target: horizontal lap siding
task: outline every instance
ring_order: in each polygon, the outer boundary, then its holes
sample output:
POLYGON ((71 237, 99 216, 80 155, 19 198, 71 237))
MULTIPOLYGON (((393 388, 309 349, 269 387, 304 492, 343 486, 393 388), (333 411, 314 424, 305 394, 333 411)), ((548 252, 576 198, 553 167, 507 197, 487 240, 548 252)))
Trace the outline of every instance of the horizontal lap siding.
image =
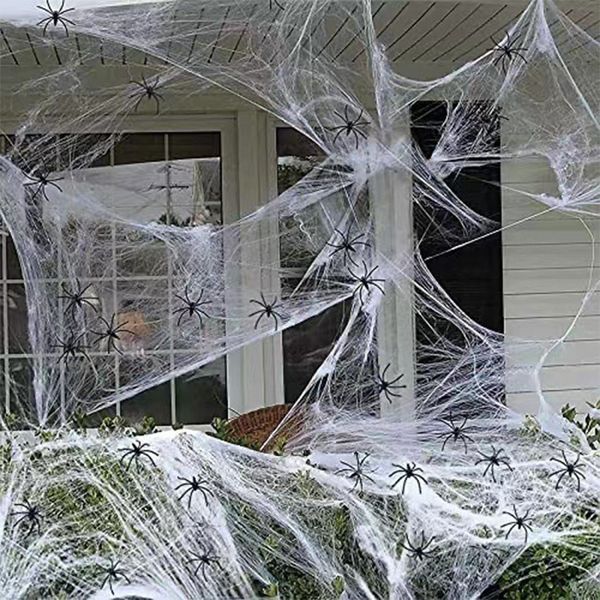
MULTIPOLYGON (((547 206, 535 200, 532 195, 543 193, 554 197, 558 196, 554 173, 543 160, 519 160, 504 161, 502 165, 502 216, 504 229, 503 236, 503 272, 505 332, 507 336, 506 364, 507 368, 506 392, 509 406, 520 412, 535 413, 538 405, 534 375, 537 362, 554 340, 564 335, 581 307, 590 279, 595 283, 600 279, 600 222, 591 220, 585 221, 596 240, 592 239, 579 219, 556 212, 547 212, 547 206), (533 343, 524 345, 525 339, 533 343)), ((549 355, 541 369, 541 384, 544 395, 556 408, 568 403, 584 410, 587 402, 595 401, 600 393, 600 291, 590 295, 581 315, 565 340, 549 355)))

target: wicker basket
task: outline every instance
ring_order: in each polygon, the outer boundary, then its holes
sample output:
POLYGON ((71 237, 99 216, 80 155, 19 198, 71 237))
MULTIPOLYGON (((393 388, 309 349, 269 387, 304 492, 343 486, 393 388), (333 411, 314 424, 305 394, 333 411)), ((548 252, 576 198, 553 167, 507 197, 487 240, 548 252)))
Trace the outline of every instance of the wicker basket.
MULTIPOLYGON (((260 446, 264 443, 291 409, 291 405, 281 404, 256 410, 239 416, 233 419, 228 422, 228 432, 232 435, 255 443, 260 446)), ((286 425, 282 431, 282 435, 291 428, 286 425)))

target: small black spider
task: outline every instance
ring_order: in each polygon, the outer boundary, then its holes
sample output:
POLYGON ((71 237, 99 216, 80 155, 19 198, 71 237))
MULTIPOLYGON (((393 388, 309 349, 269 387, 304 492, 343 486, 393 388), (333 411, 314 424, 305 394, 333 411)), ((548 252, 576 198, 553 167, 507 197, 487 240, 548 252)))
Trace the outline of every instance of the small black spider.
POLYGON ((356 118, 351 118, 349 112, 350 106, 345 104, 344 115, 342 115, 338 112, 334 110, 334 114, 341 119, 345 124, 333 127, 325 127, 329 131, 336 132, 332 143, 335 144, 339 136, 344 132, 347 137, 354 134, 357 150, 359 146, 359 136, 366 140, 367 138, 366 134, 359 127, 370 125, 370 121, 361 120, 364 112, 362 109, 356 118))
POLYGON ((76 289, 73 291, 67 288, 64 282, 60 285, 64 294, 57 297, 61 299, 69 301, 65 309, 65 314, 69 311, 73 312, 77 308, 84 309, 86 304, 96 312, 96 308, 93 303, 97 298, 93 296, 86 298, 85 293, 92 287, 92 283, 82 289, 79 279, 76 279, 76 289))
POLYGON ((392 463, 392 466, 398 468, 390 473, 389 477, 394 477, 400 474, 397 480, 390 486, 393 488, 404 479, 402 487, 402 494, 404 494, 406 485, 409 478, 414 478, 418 486, 419 493, 422 493, 421 480, 427 485, 427 480, 419 472, 423 473, 423 469, 419 467, 414 463, 407 463, 405 467, 404 466, 392 463))
POLYGON ((156 113, 158 116, 160 109, 160 100, 164 100, 163 96, 156 91, 160 88, 159 76, 157 76, 153 83, 148 82, 142 74, 142 82, 134 81, 130 81, 131 84, 137 85, 139 89, 134 90, 132 94, 128 97, 132 98, 139 97, 134 107, 134 111, 136 112, 142 100, 146 99, 150 100, 153 99, 156 104, 156 113))
POLYGON ((508 118, 500 114, 498 110, 495 109, 480 116, 479 119, 481 123, 481 130, 483 139, 488 142, 494 141, 498 135, 498 134, 500 128, 501 120, 509 121, 508 118))
POLYGON ((513 520, 507 523, 501 525, 502 528, 509 526, 505 538, 507 539, 512 530, 516 527, 518 530, 522 528, 525 534, 524 544, 527 545, 528 534, 528 530, 532 532, 532 527, 526 523, 528 521, 532 521, 532 517, 528 517, 530 510, 527 510, 524 516, 519 516, 517 511, 515 505, 513 505, 513 512, 503 511, 502 515, 503 514, 510 516, 513 520))
POLYGON ((53 345, 52 348, 57 348, 63 351, 62 352, 58 360, 60 362, 69 358, 76 358, 79 354, 89 361, 92 362, 86 351, 88 346, 83 345, 80 341, 84 335, 83 333, 76 336, 73 332, 70 332, 68 336, 64 339, 57 337, 58 344, 53 345))
POLYGON ((446 443, 451 439, 455 442, 462 439, 465 449, 465 455, 467 452, 467 440, 474 441, 468 434, 471 430, 470 426, 466 426, 467 417, 465 417, 461 425, 456 425, 452 416, 447 419, 439 419, 442 423, 448 427, 451 431, 442 433, 437 436, 445 438, 442 447, 442 451, 444 451, 446 443))
POLYGON ((201 553, 191 552, 190 553, 193 557, 185 561, 187 563, 198 563, 194 571, 194 576, 197 576, 198 570, 200 570, 205 581, 207 580, 206 572, 206 568, 212 566, 212 564, 216 564, 221 570, 222 568, 219 557, 211 554, 210 551, 204 551, 201 553))
POLYGON ((191 509, 191 503, 194 492, 199 491, 202 495, 207 506, 209 502, 208 495, 215 496, 208 486, 209 485, 209 481, 201 477, 192 476, 191 480, 179 476, 178 479, 184 482, 175 487, 175 491, 182 488, 187 488, 178 498, 178 500, 182 500, 189 492, 188 503, 188 509, 191 509))
POLYGON ((176 298, 186 305, 173 311, 173 314, 180 314, 176 325, 179 326, 184 316, 191 317, 195 314, 200 321, 200 326, 203 327, 203 317, 210 318, 206 311, 202 307, 205 305, 210 303, 210 300, 202 300, 204 294, 204 290, 201 290, 200 294, 196 300, 190 299, 188 290, 188 286, 186 286, 183 296, 175 294, 176 298))
POLYGON ((278 319, 283 319, 282 315, 275 309, 279 306, 276 295, 272 303, 267 303, 263 293, 261 291, 261 301, 253 299, 248 302, 259 305, 261 309, 249 314, 249 317, 259 315, 254 326, 256 330, 260 322, 263 317, 272 318, 275 323, 275 330, 278 330, 278 319))
POLYGON ((577 466, 582 455, 579 452, 574 462, 569 462, 563 449, 561 451, 564 460, 554 457, 550 458, 550 461, 556 461, 564 467, 550 474, 550 476, 559 475, 555 488, 557 491, 561 481, 565 475, 576 478, 577 483, 577 491, 580 491, 580 486, 581 480, 586 478, 584 474, 580 471, 582 467, 577 466))
POLYGON ((475 466, 483 462, 488 463, 483 473, 484 478, 487 474, 488 470, 491 471, 492 480, 496 483, 494 468, 503 465, 507 467, 512 473, 513 469, 509 462, 509 458, 506 456, 502 456, 503 449, 496 450, 492 444, 492 454, 487 455, 479 451, 478 452, 483 458, 475 462, 475 466))
POLYGON ((136 467, 136 471, 139 472, 139 465, 141 458, 145 457, 149 459, 153 466, 156 467, 156 463, 152 457, 152 455, 156 456, 160 455, 156 452, 149 449, 150 445, 147 443, 142 443, 138 441, 132 443, 131 448, 119 448, 118 451, 123 453, 120 462, 121 466, 127 457, 130 457, 125 468, 128 471, 132 463, 135 459, 136 467))
POLYGON ((414 557, 418 560, 423 560, 430 557, 434 554, 432 550, 428 550, 435 538, 433 535, 429 540, 425 540, 425 534, 421 533, 420 545, 413 544, 407 536, 404 543, 400 543, 401 547, 408 552, 410 556, 414 557))
POLYGON ((366 248, 370 248, 370 244, 368 242, 360 240, 367 234, 359 234, 351 238, 349 228, 346 234, 335 228, 335 233, 339 236, 340 240, 339 242, 335 243, 326 242, 326 245, 334 249, 330 253, 330 257, 334 256, 339 252, 343 252, 344 260, 344 265, 349 259, 354 265, 358 266, 351 255, 357 251, 356 246, 361 245, 366 248))
POLYGON ((75 10, 74 8, 64 9, 66 0, 62 0, 60 7, 58 10, 52 8, 50 4, 49 0, 46 0, 46 4, 47 8, 39 5, 36 7, 50 15, 37 23, 37 27, 44 23, 43 34, 45 37, 48 27, 51 23, 56 27, 59 23, 64 27, 67 37, 70 35, 67 27, 67 23, 75 27, 75 23, 63 16, 67 13, 75 10))
POLYGON ((406 388, 406 385, 397 384, 403 378, 404 373, 393 379, 386 380, 386 374, 391 365, 389 362, 382 372, 382 373, 375 373, 375 380, 378 390, 378 395, 383 393, 388 401, 392 403, 394 397, 401 398, 401 394, 394 391, 394 390, 406 388))
POLYGON ((344 461, 340 461, 342 465, 345 465, 345 468, 337 470, 335 474, 347 475, 349 478, 354 480, 354 484, 352 488, 352 492, 358 486, 360 489, 360 495, 364 492, 364 480, 368 480, 375 484, 374 480, 365 473, 365 468, 366 462, 370 455, 368 452, 363 457, 359 459, 359 453, 355 451, 354 454, 356 464, 354 465, 344 461))
POLYGON ((51 171, 44 166, 30 174, 24 174, 31 182, 23 183, 24 187, 37 186, 31 197, 35 198, 40 192, 46 201, 49 201, 46 191, 47 186, 52 186, 57 189, 62 193, 63 191, 61 187, 56 182, 65 179, 62 177, 51 178, 51 171))
POLYGON ((42 514, 39 508, 35 505, 30 504, 29 500, 23 500, 23 503, 16 503, 15 506, 23 510, 16 510, 10 513, 11 516, 19 516, 14 525, 17 526, 22 522, 26 520, 29 525, 29 529, 26 535, 27 538, 37 527, 38 534, 40 533, 42 514))
POLYGON ((491 40, 494 45, 494 49, 499 52, 498 56, 494 59, 493 64, 495 66, 500 62, 503 73, 506 75, 507 71, 507 63, 509 67, 511 63, 517 56, 526 63, 528 62, 522 54, 523 51, 527 51, 527 48, 523 47, 513 47, 518 42, 518 38, 511 40, 510 34, 506 33, 506 42, 497 43, 492 36, 491 40))
POLYGON ((369 270, 364 260, 362 261, 363 269, 363 273, 360 275, 355 274, 348 266, 348 270, 356 285, 356 286, 353 292, 352 297, 358 294, 361 305, 364 307, 363 293, 370 293, 370 288, 376 288, 383 294, 385 294, 384 288, 379 285, 381 283, 385 283, 385 279, 378 279, 373 277, 373 273, 380 267, 376 266, 369 270))
POLYGON ((116 344, 116 342, 120 341, 120 334, 126 333, 135 336, 136 334, 132 331, 125 328, 128 322, 126 322, 119 324, 115 324, 115 314, 113 314, 109 322, 102 317, 99 317, 106 328, 102 331, 97 331, 91 330, 92 333, 98 336, 97 342, 107 339, 107 351, 115 350, 122 355, 123 353, 116 344))
POLYGON ((119 569, 119 561, 115 562, 111 558, 109 566, 102 570, 106 571, 106 576, 104 579, 100 588, 101 590, 108 583, 111 594, 115 595, 114 594, 113 586, 112 583, 118 581, 119 578, 123 578, 129 585, 131 582, 130 580, 122 569, 119 569))

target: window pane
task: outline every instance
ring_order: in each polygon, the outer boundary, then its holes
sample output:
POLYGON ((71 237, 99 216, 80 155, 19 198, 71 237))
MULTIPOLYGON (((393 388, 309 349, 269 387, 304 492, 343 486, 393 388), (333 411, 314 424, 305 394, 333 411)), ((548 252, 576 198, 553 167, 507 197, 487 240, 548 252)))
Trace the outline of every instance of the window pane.
POLYGON ((160 133, 142 133, 140 134, 127 134, 120 139, 115 146, 114 155, 115 165, 161 161, 165 159, 165 142, 164 134, 160 133))

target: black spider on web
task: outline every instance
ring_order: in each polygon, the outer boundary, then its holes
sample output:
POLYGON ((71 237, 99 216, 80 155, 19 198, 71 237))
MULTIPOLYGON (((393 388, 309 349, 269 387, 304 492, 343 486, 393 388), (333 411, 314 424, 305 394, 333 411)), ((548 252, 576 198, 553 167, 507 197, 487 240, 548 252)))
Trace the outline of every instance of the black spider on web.
POLYGON ((120 562, 110 559, 109 566, 103 569, 106 575, 99 589, 103 589, 106 584, 108 583, 111 594, 114 595, 113 582, 117 582, 121 578, 125 580, 128 584, 132 583, 123 570, 119 568, 120 562))
POLYGON ((362 246, 367 249, 371 247, 369 243, 360 239, 366 236, 366 234, 360 234, 350 237, 350 227, 345 234, 336 228, 334 231, 339 237, 339 241, 335 243, 327 242, 325 244, 333 249, 330 253, 329 257, 334 257, 339 252, 343 252, 344 261, 344 265, 349 259, 354 265, 359 266, 358 265, 353 258, 352 254, 357 252, 358 250, 355 246, 362 246))
POLYGON ((416 481, 420 493, 422 493, 421 481, 427 485, 427 481, 424 476, 419 473, 423 473, 423 469, 419 467, 414 463, 408 463, 404 466, 392 463, 392 466, 397 468, 390 473, 389 477, 394 477, 399 475, 398 479, 390 486, 393 488, 403 480, 402 490, 402 494, 404 494, 406 485, 409 479, 412 478, 416 481))
POLYGON ((69 332, 69 335, 64 339, 57 336, 57 343, 51 347, 62 351, 61 352, 58 362, 65 361, 69 358, 74 358, 81 356, 85 358, 90 362, 92 362, 86 351, 89 347, 81 343, 84 334, 75 335, 73 332, 69 332))
POLYGON ((523 51, 527 51, 527 48, 523 47, 514 47, 518 42, 518 37, 511 40, 510 33, 506 33, 506 41, 496 42, 492 36, 491 40, 494 45, 494 50, 499 52, 498 56, 494 59, 493 64, 495 67, 499 62, 503 72, 506 76, 507 71, 514 59, 519 58, 526 63, 528 62, 522 54, 523 51))
POLYGON ((156 464, 151 456, 159 456, 157 452, 150 449, 150 445, 146 442, 142 443, 138 441, 137 442, 133 442, 130 448, 119 448, 118 451, 124 453, 119 461, 122 466, 127 457, 129 459, 124 469, 128 471, 133 461, 135 461, 136 467, 136 471, 139 472, 139 466, 142 458, 147 458, 155 468, 156 464))
POLYGON ((185 316, 190 317, 197 316, 200 322, 200 326, 203 327, 203 318, 210 318, 207 312, 202 308, 205 305, 210 303, 210 300, 203 300, 204 290, 202 289, 199 296, 196 300, 191 299, 189 296, 188 286, 186 286, 183 296, 175 293, 175 297, 185 305, 172 311, 174 315, 179 314, 177 322, 178 327, 185 316))
POLYGON ((503 465, 508 468, 512 473, 513 469, 507 456, 503 456, 504 450, 502 449, 496 450, 493 444, 491 447, 492 453, 488 455, 478 451, 478 452, 483 458, 475 462, 475 466, 481 463, 488 463, 483 473, 484 479, 489 470, 493 481, 496 482, 494 468, 503 465))
POLYGON ((146 80, 144 75, 142 75, 141 82, 137 81, 130 81, 130 83, 139 87, 130 94, 129 98, 134 98, 139 97, 133 108, 136 113, 140 104, 144 99, 150 100, 153 99, 156 105, 156 114, 158 115, 160 111, 160 101, 165 99, 157 90, 161 87, 159 75, 157 75, 153 83, 146 80))
POLYGON ((261 300, 252 299, 248 302, 259 305, 262 308, 249 314, 249 317, 253 317, 259 315, 254 325, 254 329, 257 329, 260 322, 263 317, 272 318, 275 324, 275 329, 277 332, 278 326, 278 319, 283 319, 282 315, 276 309, 280 304, 276 295, 272 303, 268 303, 265 298, 263 293, 261 291, 261 300))
POLYGON ((82 288, 80 281, 76 278, 76 288, 73 290, 69 289, 64 282, 60 285, 63 291, 63 294, 58 296, 59 299, 68 300, 68 303, 65 309, 65 314, 69 311, 73 312, 76 308, 83 309, 88 306, 96 312, 96 308, 93 303, 97 301, 97 298, 93 296, 89 297, 86 297, 86 293, 92 286, 92 284, 88 284, 85 288, 82 288))
POLYGON ((558 463, 564 467, 550 474, 550 478, 556 475, 559 475, 555 488, 557 490, 559 489, 560 483, 567 474, 570 478, 575 478, 577 485, 577 491, 580 491, 581 479, 586 479, 585 475, 581 471, 582 466, 578 466, 581 457, 581 453, 578 454, 574 462, 570 462, 563 449, 561 451, 564 460, 554 457, 550 458, 550 460, 558 463))
POLYGON ((479 120, 481 124, 482 139, 487 142, 492 142, 497 138, 502 120, 508 121, 508 118, 500 114, 499 110, 496 108, 479 116, 479 120))
POLYGON ((33 200, 41 192, 43 197, 47 202, 49 199, 46 190, 47 186, 51 186, 57 189, 62 193, 63 191, 61 187, 56 182, 65 179, 62 177, 51 178, 51 171, 44 166, 40 167, 42 168, 37 169, 31 174, 24 174, 30 181, 23 184, 26 187, 37 186, 32 195, 33 200))
POLYGON ((327 130, 335 133, 333 140, 333 144, 335 144, 340 135, 344 133, 348 138, 350 135, 354 135, 357 150, 359 146, 360 138, 367 139, 367 135, 359 128, 370 125, 370 122, 362 119, 364 112, 362 108, 356 118, 351 118, 349 111, 350 111, 350 105, 345 105, 344 111, 343 115, 336 111, 333 113, 342 120, 344 124, 332 127, 326 127, 327 130))
POLYGON ((436 437, 445 439, 442 446, 442 451, 444 451, 446 444, 449 440, 456 442, 460 440, 463 442, 465 450, 465 455, 467 452, 467 440, 473 442, 473 440, 467 433, 472 432, 472 428, 466 425, 468 419, 466 416, 460 426, 456 424, 453 417, 451 416, 447 419, 440 419, 438 420, 449 428, 449 432, 443 432, 436 437))
POLYGON ((381 373, 377 372, 375 375, 375 381, 378 391, 379 396, 382 392, 388 401, 388 402, 392 403, 394 398, 402 398, 401 394, 394 390, 405 389, 406 385, 397 383, 403 378, 404 374, 401 374, 395 378, 391 379, 386 379, 386 374, 392 363, 388 363, 381 373))
POLYGON ((408 555, 421 561, 434 555, 433 551, 428 549, 436 538, 433 536, 427 541, 424 534, 422 531, 419 542, 412 543, 406 535, 405 541, 400 543, 400 546, 410 554, 408 555))
POLYGON ((197 576, 199 569, 201 572, 204 580, 207 581, 206 569, 212 567, 213 564, 222 569, 220 562, 220 558, 216 555, 212 554, 210 550, 204 550, 200 553, 191 551, 190 553, 192 557, 184 562, 186 563, 197 564, 194 571, 194 576, 197 576))
POLYGON ((75 23, 63 16, 64 15, 75 10, 75 8, 64 9, 66 0, 62 0, 61 4, 59 9, 53 9, 48 0, 46 0, 46 7, 40 6, 38 4, 37 8, 50 15, 37 23, 37 27, 45 23, 43 30, 43 34, 45 37, 48 27, 51 23, 56 27, 59 23, 64 27, 67 38, 69 35, 67 24, 75 26, 75 23))
POLYGON ((214 496, 214 494, 209 487, 210 482, 200 476, 192 476, 191 479, 180 477, 177 478, 183 482, 175 487, 175 490, 184 489, 184 492, 177 499, 181 501, 188 493, 188 509, 190 509, 193 495, 196 492, 200 492, 207 506, 209 502, 208 495, 214 496))
POLYGON ((41 511, 38 506, 32 505, 26 498, 23 502, 15 503, 15 507, 16 507, 22 510, 16 510, 10 513, 10 516, 15 516, 19 518, 15 522, 15 526, 17 526, 23 522, 27 522, 29 525, 29 529, 26 535, 27 538, 36 528, 39 535, 41 528, 41 521, 43 517, 41 511))
POLYGON ((107 351, 110 352, 115 349, 121 356, 123 353, 119 348, 116 343, 121 340, 120 335, 124 333, 134 336, 137 335, 132 331, 125 328, 128 322, 120 323, 115 323, 116 314, 112 314, 110 322, 109 322, 101 316, 99 318, 104 326, 103 331, 97 331, 91 330, 91 333, 98 336, 97 343, 103 340, 107 340, 107 351))
POLYGON ((382 294, 386 293, 380 283, 385 283, 385 279, 380 279, 373 277, 374 273, 380 267, 376 266, 369 270, 366 262, 362 260, 363 274, 355 274, 349 266, 348 271, 351 277, 356 284, 355 288, 352 295, 353 299, 357 293, 361 304, 364 308, 364 301, 363 294, 365 293, 369 294, 372 288, 378 289, 382 294))
POLYGON ((509 535, 516 526, 517 530, 523 529, 525 535, 524 542, 525 546, 527 543, 528 535, 528 531, 532 531, 532 527, 527 522, 532 520, 532 518, 528 516, 531 510, 527 510, 523 516, 519 516, 515 505, 513 503, 513 512, 502 511, 502 514, 508 515, 513 520, 501 525, 501 528, 509 527, 506 534, 505 538, 508 539, 509 535))
POLYGON ((353 492, 358 485, 361 495, 364 491, 364 480, 367 480, 373 483, 375 483, 373 479, 365 473, 366 462, 371 454, 367 453, 361 458, 358 452, 354 451, 355 465, 344 461, 339 462, 346 467, 336 471, 336 474, 344 475, 353 480, 354 480, 352 490, 353 492))

